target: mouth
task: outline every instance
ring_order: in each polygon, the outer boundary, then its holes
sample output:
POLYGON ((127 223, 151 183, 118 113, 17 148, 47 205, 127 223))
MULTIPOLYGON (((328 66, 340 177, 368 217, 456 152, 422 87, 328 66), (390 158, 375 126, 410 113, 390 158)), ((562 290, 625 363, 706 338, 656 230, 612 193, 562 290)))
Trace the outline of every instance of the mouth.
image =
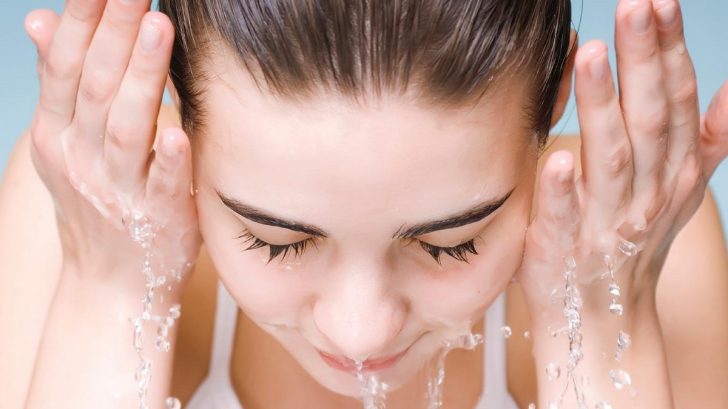
MULTIPOLYGON (((382 371, 393 366, 406 354, 410 347, 394 355, 365 361, 362 364, 361 371, 369 373, 382 371)), ((323 360, 331 367, 338 370, 352 374, 356 374, 357 372, 356 362, 348 358, 333 355, 320 351, 318 351, 323 360)))

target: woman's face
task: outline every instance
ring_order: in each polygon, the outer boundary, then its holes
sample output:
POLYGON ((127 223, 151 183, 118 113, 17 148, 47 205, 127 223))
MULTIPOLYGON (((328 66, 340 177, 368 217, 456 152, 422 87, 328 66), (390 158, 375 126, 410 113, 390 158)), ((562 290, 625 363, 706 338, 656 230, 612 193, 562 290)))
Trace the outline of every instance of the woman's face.
POLYGON ((259 92, 246 72, 218 65, 216 78, 207 84, 205 134, 195 136, 194 143, 198 211, 205 244, 223 282, 248 316, 278 340, 317 381, 336 393, 358 396, 353 360, 364 361, 364 372, 375 372, 395 389, 411 378, 445 341, 471 328, 508 283, 521 261, 525 229, 528 224, 537 156, 536 140, 523 116, 526 92, 522 81, 510 81, 489 92, 478 106, 453 110, 419 107, 401 97, 383 97, 365 107, 356 107, 332 93, 300 102, 285 102, 259 92), (278 247, 300 242, 269 262, 272 249, 267 246, 246 250, 255 244, 250 235, 278 247), (440 264, 419 243, 446 248, 462 245, 460 250, 440 252, 440 264), (466 249, 471 240, 477 255, 466 249))

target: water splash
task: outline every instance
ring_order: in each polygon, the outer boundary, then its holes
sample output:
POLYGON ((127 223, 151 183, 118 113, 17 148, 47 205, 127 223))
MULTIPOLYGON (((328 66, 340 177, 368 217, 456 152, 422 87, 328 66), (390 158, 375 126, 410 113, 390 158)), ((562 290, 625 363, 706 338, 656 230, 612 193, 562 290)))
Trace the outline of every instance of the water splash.
MULTIPOLYGON (((582 345, 583 335, 581 329, 582 325, 581 316, 581 309, 583 306, 583 300, 576 284, 576 276, 577 262, 573 256, 568 256, 564 261, 565 270, 564 275, 565 284, 564 288, 563 309, 563 314, 567 321, 567 326, 556 332, 552 332, 552 336, 556 336, 562 333, 566 333, 569 343, 568 360, 566 366, 567 377, 565 387, 562 392, 558 403, 552 402, 549 403, 549 408, 553 407, 558 408, 558 405, 563 401, 570 386, 572 386, 578 407, 586 407, 586 398, 582 386, 577 380, 576 368, 583 358, 582 345)), ((549 379, 555 374, 549 374, 549 379)))
POLYGON ((365 373, 363 371, 363 363, 360 361, 356 361, 356 376, 360 386, 360 398, 362 401, 364 409, 384 409, 386 404, 386 396, 389 386, 387 383, 381 381, 377 375, 365 373))
POLYGON ((426 399, 427 397, 427 409, 438 409, 442 407, 443 403, 442 399, 443 387, 445 376, 445 358, 450 351, 457 349, 473 350, 483 343, 483 336, 480 334, 475 334, 470 330, 465 334, 460 336, 452 340, 444 342, 443 348, 438 355, 435 368, 434 374, 430 375, 428 379, 426 399))
MULTIPOLYGON (((148 409, 146 398, 151 380, 153 363, 143 354, 144 336, 144 324, 149 323, 157 324, 155 348, 168 353, 171 349, 171 343, 168 338, 170 329, 174 326, 181 315, 181 306, 177 304, 172 305, 164 315, 156 314, 153 309, 153 303, 156 290, 173 280, 180 282, 185 269, 191 267, 191 263, 186 263, 183 267, 175 269, 167 269, 164 273, 157 275, 154 269, 161 263, 156 263, 153 247, 158 228, 147 218, 139 213, 135 213, 129 220, 127 228, 131 237, 145 252, 142 269, 145 280, 145 293, 142 299, 142 311, 139 316, 130 318, 133 329, 133 346, 139 359, 139 364, 135 372, 135 378, 140 409, 148 409)), ((168 409, 178 409, 182 406, 176 398, 171 397, 166 399, 165 403, 168 409)), ((168 284, 167 289, 172 291, 172 285, 168 284)), ((160 298, 164 296, 160 293, 160 298)))

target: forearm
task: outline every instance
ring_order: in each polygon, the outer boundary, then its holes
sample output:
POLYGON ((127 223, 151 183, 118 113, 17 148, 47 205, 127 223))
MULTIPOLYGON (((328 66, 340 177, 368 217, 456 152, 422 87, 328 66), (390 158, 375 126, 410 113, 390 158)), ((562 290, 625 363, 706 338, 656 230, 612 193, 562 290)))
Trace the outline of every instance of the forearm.
MULTIPOLYGON (((574 371, 576 382, 584 393, 587 404, 592 408, 599 402, 607 402, 613 409, 643 408, 668 409, 673 407, 667 363, 658 319, 653 300, 646 299, 626 310, 623 316, 615 316, 606 312, 607 306, 598 311, 582 312, 582 345, 583 357, 574 371), (631 344, 624 352, 618 362, 615 358, 617 347, 617 336, 620 330, 630 335, 631 344), (630 376, 631 384, 617 388, 609 374, 613 371, 623 370, 630 376)), ((561 320, 543 318, 533 323, 534 355, 537 372, 539 408, 550 408, 549 403, 558 403, 563 393, 564 398, 559 405, 559 409, 579 408, 573 384, 570 380, 567 368, 569 341, 566 333, 555 338, 550 335, 550 330, 565 326, 566 320, 562 316, 561 320), (556 379, 549 380, 548 367, 552 363, 559 363, 561 375, 556 379), (568 391, 564 392, 568 381, 568 391)))
MULTIPOLYGON (((79 279, 75 274, 63 274, 50 309, 36 361, 32 383, 25 408, 72 408, 76 409, 105 407, 124 408, 139 408, 138 388, 135 381, 135 372, 140 363, 140 358, 133 344, 134 330, 129 318, 141 315, 143 292, 129 296, 125 291, 108 284, 92 283, 79 279)), ((158 351, 154 346, 156 328, 147 322, 144 329, 142 354, 153 362, 151 379, 146 400, 150 408, 163 407, 164 400, 169 394, 173 353, 158 351)), ((175 300, 171 297, 165 297, 164 306, 155 301, 155 308, 168 308, 175 300)), ((173 326, 169 332, 168 338, 174 346, 175 332, 173 326)), ((143 283, 143 276, 139 273, 139 281, 143 283)))

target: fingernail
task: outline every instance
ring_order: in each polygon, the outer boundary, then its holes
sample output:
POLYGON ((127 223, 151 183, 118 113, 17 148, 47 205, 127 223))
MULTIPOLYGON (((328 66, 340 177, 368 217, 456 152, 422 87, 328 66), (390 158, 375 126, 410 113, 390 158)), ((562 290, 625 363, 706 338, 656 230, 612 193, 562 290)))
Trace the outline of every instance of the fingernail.
POLYGON ((675 2, 669 1, 667 5, 656 10, 659 26, 664 29, 670 28, 675 21, 677 16, 677 6, 675 2))
POLYGON ((151 52, 156 50, 160 43, 161 37, 161 32, 154 22, 147 19, 144 20, 142 24, 140 35, 140 42, 141 46, 144 51, 151 52))
POLYGON ((631 25, 634 31, 638 33, 644 33, 649 28, 652 15, 652 9, 651 5, 649 6, 642 5, 633 10, 630 16, 631 25))
POLYGON ((28 24, 29 29, 35 32, 36 32, 43 28, 43 22, 42 20, 34 19, 35 20, 31 20, 28 24))
POLYGON ((163 146, 163 152, 168 156, 175 156, 179 149, 178 148, 177 138, 174 132, 166 132, 163 136, 162 140, 163 146))
POLYGON ((594 80, 605 80, 606 76, 609 69, 608 64, 607 57, 606 53, 592 59, 589 65, 591 75, 594 80))

